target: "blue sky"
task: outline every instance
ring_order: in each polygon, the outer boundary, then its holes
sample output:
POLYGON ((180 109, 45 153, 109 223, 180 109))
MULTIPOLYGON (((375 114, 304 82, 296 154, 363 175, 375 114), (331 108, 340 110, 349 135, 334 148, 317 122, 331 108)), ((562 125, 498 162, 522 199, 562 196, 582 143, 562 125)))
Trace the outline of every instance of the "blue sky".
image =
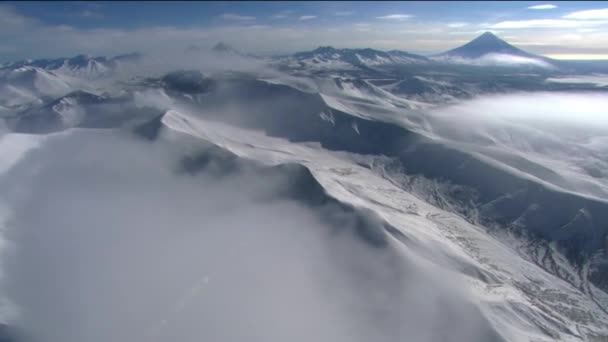
POLYGON ((608 2, 512 2, 508 1, 490 2, 278 2, 135 2, 5 2, 0 5, 0 53, 4 59, 51 57, 81 53, 96 54, 111 54, 132 51, 179 49, 189 45, 209 46, 220 40, 246 51, 265 54, 291 52, 310 49, 320 45, 331 45, 339 47, 370 47, 382 49, 399 49, 420 53, 435 53, 458 46, 485 31, 493 31, 508 41, 531 52, 566 58, 573 55, 601 58, 608 56, 608 2))

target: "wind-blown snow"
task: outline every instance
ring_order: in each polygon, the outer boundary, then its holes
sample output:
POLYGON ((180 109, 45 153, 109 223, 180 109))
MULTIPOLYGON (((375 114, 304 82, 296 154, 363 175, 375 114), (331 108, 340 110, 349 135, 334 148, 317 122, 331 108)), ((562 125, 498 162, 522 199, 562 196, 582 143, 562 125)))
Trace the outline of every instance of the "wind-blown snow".
POLYGON ((562 77, 553 77, 547 78, 546 82, 561 83, 586 84, 594 84, 598 87, 608 87, 608 75, 598 74, 592 75, 577 75, 562 77))
POLYGON ((608 96, 602 94, 544 93, 536 93, 487 97, 451 106, 439 108, 429 113, 429 118, 432 133, 468 151, 481 154, 515 172, 555 186, 565 191, 570 191, 608 201, 608 179, 602 171, 608 169, 607 159, 608 151, 606 144, 602 143, 608 133, 608 117, 605 110, 608 106, 608 96), (521 161, 529 161, 544 167, 545 171, 529 173, 522 168, 521 161), (507 155, 519 157, 517 159, 507 158, 507 155))
POLYGON ((500 53, 489 53, 477 58, 467 58, 456 56, 443 56, 433 57, 433 59, 442 62, 483 66, 508 66, 512 67, 519 66, 526 66, 526 65, 538 67, 546 69, 555 69, 554 65, 541 59, 500 53))
MULTIPOLYGON (((382 159, 343 153, 329 153, 318 146, 307 144, 295 144, 221 124, 208 122, 176 112, 169 112, 163 119, 163 123, 175 130, 211 141, 241 156, 274 164, 289 162, 296 162, 305 164, 330 194, 343 201, 374 210, 390 223, 396 226, 405 237, 406 245, 412 249, 423 264, 431 263, 464 276, 469 291, 467 296, 476 302, 495 328, 508 340, 527 340, 534 338, 540 341, 548 341, 560 338, 568 340, 576 324, 587 325, 579 332, 605 329, 605 313, 586 297, 561 279, 556 278, 534 264, 523 259, 512 249, 496 240, 460 217, 432 206, 410 193, 404 191, 394 183, 367 168, 356 164, 382 165, 382 159), (569 299, 563 301, 555 298, 551 293, 559 293, 569 299), (551 331, 553 338, 547 338, 545 329, 551 331), (563 324, 558 322, 574 322, 579 323, 563 324), (530 284, 543 284, 539 288, 530 284), (564 307, 563 302, 568 302, 570 306, 564 307), (589 322, 587 317, 597 317, 589 322)), ((422 191, 433 191, 428 188, 422 191)))
MULTIPOLYGON (((70 134, 59 134, 22 161, 0 182, 2 204, 9 208, 10 220, 4 233, 18 248, 4 253, 2 287, 20 311, 12 323, 32 340, 61 341, 157 341, 176 338, 182 341, 212 340, 291 341, 393 341, 406 337, 412 341, 460 340, 493 341, 496 337, 485 318, 457 284, 464 281, 424 261, 396 242, 390 249, 373 247, 348 234, 337 234, 307 207, 292 201, 281 200, 274 194, 288 179, 261 179, 245 172, 219 178, 208 173, 177 176, 172 166, 188 148, 173 131, 166 131, 158 142, 150 143, 112 132, 71 130, 70 134)), ((199 125, 190 126, 174 111, 162 121, 176 130, 198 129, 199 125)), ((320 152, 309 149, 312 158, 320 152)))

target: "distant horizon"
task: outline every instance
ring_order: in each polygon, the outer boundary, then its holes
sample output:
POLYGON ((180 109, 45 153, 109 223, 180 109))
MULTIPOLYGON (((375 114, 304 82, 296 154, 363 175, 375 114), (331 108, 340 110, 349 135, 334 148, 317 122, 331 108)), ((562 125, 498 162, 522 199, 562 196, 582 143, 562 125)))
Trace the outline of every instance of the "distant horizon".
POLYGON ((511 44, 531 53, 558 59, 602 60, 608 58, 608 4, 599 2, 561 1, 553 3, 536 1, 498 2, 458 1, 436 2, 201 2, 7 2, 0 4, 0 51, 4 62, 26 59, 53 58, 80 54, 99 55, 115 55, 127 51, 138 51, 142 53, 165 52, 191 45, 211 46, 214 42, 223 41, 242 50, 261 55, 287 54, 327 45, 351 48, 370 48, 382 50, 399 50, 424 55, 436 54, 464 44, 485 31, 494 32, 511 44))
MULTIPOLYGON (((580 61, 608 61, 608 54, 596 54, 592 55, 580 54, 538 54, 538 56, 545 57, 557 60, 580 61)), ((124 51, 126 52, 109 55, 95 55, 84 53, 79 53, 69 56, 66 55, 58 56, 35 58, 26 58, 18 60, 13 60, 0 62, 0 64, 3 64, 25 60, 54 59, 59 58, 72 58, 78 56, 85 56, 93 58, 102 57, 112 57, 136 53, 145 55, 145 53, 138 51, 124 51)), ((382 51, 400 51, 427 57, 431 57, 459 47, 475 39, 488 32, 492 33, 490 30, 479 34, 472 39, 446 50, 431 52, 419 52, 410 50, 392 49, 372 48, 373 50, 382 51)), ((348 46, 319 45, 311 49, 280 53, 270 54, 257 53, 262 57, 271 57, 285 55, 289 55, 301 52, 312 51, 319 48, 328 47, 336 49, 367 49, 371 47, 364 46, 356 46, 352 47, 348 46)), ((184 50, 194 46, 201 48, 211 49, 219 44, 224 44, 243 53, 250 53, 249 51, 243 50, 238 47, 223 41, 219 41, 206 47, 196 45, 184 46, 184 50)), ((499 34, 495 34, 498 38, 502 39, 499 34)), ((526 48, 517 47, 523 50, 526 48)), ((510 44, 507 40, 504 41, 510 44)), ((511 44, 516 47, 516 45, 511 44)))

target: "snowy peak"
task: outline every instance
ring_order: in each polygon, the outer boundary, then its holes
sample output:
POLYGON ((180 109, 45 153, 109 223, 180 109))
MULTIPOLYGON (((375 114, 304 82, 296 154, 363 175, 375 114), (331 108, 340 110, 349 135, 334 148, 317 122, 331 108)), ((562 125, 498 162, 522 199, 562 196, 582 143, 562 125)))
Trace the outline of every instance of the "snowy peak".
POLYGON ((300 52, 293 55, 292 58, 303 64, 318 66, 326 65, 329 67, 343 66, 358 67, 369 67, 392 64, 423 62, 428 58, 400 51, 395 51, 387 52, 369 48, 357 49, 339 49, 329 46, 322 46, 310 51, 300 52))
POLYGON ((486 32, 468 43, 464 45, 446 52, 440 55, 467 58, 479 58, 489 54, 504 54, 525 57, 537 57, 511 45, 490 32, 486 32))
POLYGON ((135 63, 141 61, 142 56, 137 53, 131 53, 110 58, 101 56, 95 57, 83 54, 68 58, 25 60, 7 64, 1 68, 5 70, 16 69, 24 67, 34 67, 57 73, 73 76, 78 76, 93 77, 107 75, 117 68, 126 64, 135 63))
POLYGON ((311 51, 311 53, 316 54, 326 54, 337 53, 341 51, 331 46, 321 46, 311 51))
POLYGON ((322 46, 311 51, 295 53, 293 56, 300 59, 305 58, 332 59, 340 59, 344 61, 355 61, 365 59, 383 59, 390 60, 390 56, 387 52, 376 50, 370 48, 360 49, 339 49, 329 46, 322 46))
POLYGON ((529 68, 555 69, 554 61, 548 58, 529 53, 511 45, 490 32, 486 32, 478 37, 466 44, 433 57, 433 59, 444 62, 468 64, 483 66, 524 67, 529 68))
POLYGON ((78 56, 64 60, 63 65, 56 69, 67 74, 78 75, 98 75, 107 73, 112 67, 107 58, 105 57, 93 57, 86 55, 78 55, 78 56))
POLYGON ((72 87, 70 84, 71 79, 41 68, 30 66, 23 66, 17 68, 4 70, 0 74, 0 88, 7 89, 19 90, 19 93, 31 93, 33 97, 46 96, 56 96, 66 94, 72 87))

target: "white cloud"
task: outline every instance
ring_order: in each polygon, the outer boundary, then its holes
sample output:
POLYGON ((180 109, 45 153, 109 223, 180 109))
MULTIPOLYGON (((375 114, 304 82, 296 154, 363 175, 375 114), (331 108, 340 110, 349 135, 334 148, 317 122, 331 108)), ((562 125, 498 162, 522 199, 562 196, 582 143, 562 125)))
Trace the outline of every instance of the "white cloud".
POLYGON ((377 19, 388 20, 394 20, 401 21, 409 19, 413 17, 412 15, 406 14, 391 14, 389 15, 381 16, 377 17, 377 19))
POLYGON ((585 33, 596 32, 600 30, 596 28, 583 28, 581 29, 577 29, 577 32, 581 33, 585 33))
POLYGON ((551 4, 542 4, 540 5, 536 5, 528 7, 528 9, 537 10, 541 10, 554 9, 558 7, 558 6, 551 4))
POLYGON ((550 69, 554 68, 551 64, 539 59, 523 57, 504 54, 488 54, 479 59, 482 64, 486 63, 492 65, 494 64, 499 65, 533 65, 544 68, 550 69))
POLYGON ((483 34, 484 33, 489 32, 495 35, 497 35, 501 34, 502 31, 495 30, 489 29, 481 29, 483 30, 478 30, 474 32, 477 35, 483 34))
MULTIPOLYGON (((608 54, 548 54, 544 55, 550 58, 564 60, 608 60, 608 54)), ((584 80, 584 82, 577 82, 573 79, 565 79, 569 83, 595 83, 590 81, 592 80, 598 81, 597 77, 589 76, 580 76, 578 80, 584 80)), ((548 79, 547 81, 551 82, 555 82, 555 79, 548 79)), ((603 85, 604 86, 608 86, 608 83, 603 85)))
POLYGON ((245 21, 253 20, 257 19, 253 16, 247 16, 229 13, 225 13, 219 16, 222 19, 228 20, 245 21))
POLYGON ((314 15, 304 15, 299 17, 299 20, 310 20, 315 19, 318 17, 314 15))
POLYGON ((540 59, 523 57, 505 54, 495 53, 490 53, 478 58, 473 59, 457 57, 438 57, 439 60, 445 59, 455 63, 475 65, 496 65, 503 66, 526 65, 532 65, 548 69, 554 68, 552 65, 540 59))
POLYGON ((566 34, 561 36, 561 39, 566 40, 581 40, 584 38, 581 35, 577 34, 566 34))
POLYGON ((608 99, 605 95, 561 92, 539 92, 529 93, 523 92, 518 94, 491 96, 481 96, 476 99, 445 108, 438 108, 428 114, 429 122, 438 122, 432 125, 434 134, 454 141, 470 143, 476 148, 475 153, 480 153, 508 167, 516 167, 513 160, 504 156, 523 157, 542 168, 517 169, 531 176, 558 187, 587 196, 596 190, 597 185, 586 187, 589 179, 589 166, 595 165, 594 169, 599 169, 601 175, 607 166, 601 156, 606 150, 607 144, 600 143, 604 131, 608 126, 604 108, 608 108, 608 99), (504 155, 496 158, 499 154, 495 152, 494 147, 485 151, 477 149, 480 141, 485 146, 488 136, 493 142, 489 144, 503 151, 504 155), (547 172, 539 171, 544 168, 547 172))
POLYGON ((576 28, 590 26, 596 26, 608 24, 608 20, 600 21, 585 21, 562 19, 534 19, 532 20, 505 21, 494 24, 488 27, 499 29, 515 29, 538 28, 576 28))
POLYGON ((182 175, 174 171, 179 160, 196 152, 195 147, 184 149, 175 133, 148 144, 118 132, 69 132, 48 139, 39 149, 17 161, 10 173, 0 177, 0 202, 3 210, 1 220, 11 217, 0 239, 10 236, 11 253, 3 252, 1 292, 19 311, 14 323, 31 340, 62 341, 151 341, 180 340, 244 341, 253 338, 258 341, 393 341, 395 336, 408 336, 408 341, 432 341, 431 335, 449 336, 459 341, 491 341, 489 322, 472 302, 460 278, 415 255, 413 248, 373 247, 360 238, 362 224, 380 225, 373 216, 357 217, 330 204, 316 210, 279 194, 290 188, 291 178, 251 172, 247 168, 217 177, 213 171, 182 175), (389 315, 378 322, 378 312, 389 315), (108 155, 103 160, 89 156, 108 155))
POLYGON ((453 22, 455 23, 451 23, 447 24, 448 27, 453 28, 459 28, 464 27, 469 25, 469 23, 463 22, 453 22))
POLYGON ((608 19, 608 8, 604 8, 606 9, 598 9, 581 11, 573 12, 564 16, 563 17, 563 18, 570 19, 580 19, 584 20, 597 19, 608 19))

